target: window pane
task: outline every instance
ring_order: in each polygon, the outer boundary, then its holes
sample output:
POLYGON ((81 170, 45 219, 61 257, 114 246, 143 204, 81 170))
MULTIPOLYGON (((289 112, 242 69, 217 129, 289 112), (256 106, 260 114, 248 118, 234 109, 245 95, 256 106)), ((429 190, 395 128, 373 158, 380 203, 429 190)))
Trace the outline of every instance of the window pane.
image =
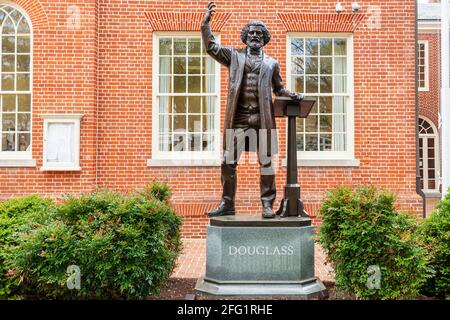
POLYGON ((188 101, 189 113, 201 113, 201 98, 200 96, 196 96, 194 97, 188 97, 188 101))
POLYGON ((188 137, 188 150, 191 151, 201 151, 202 149, 202 143, 201 134, 189 134, 188 137))
POLYGON ((327 55, 331 56, 332 54, 332 40, 330 39, 321 39, 320 42, 320 55, 325 56, 323 55, 327 55))
POLYGON ((2 118, 2 131, 15 131, 16 126, 15 125, 16 118, 16 114, 7 114, 3 113, 2 118))
POLYGON ((163 134, 159 136, 159 150, 163 152, 171 151, 172 149, 172 137, 171 135, 167 135, 163 134))
POLYGON ((8 53, 15 53, 15 37, 7 37, 3 36, 2 39, 2 52, 3 54, 8 53))
POLYGON ((31 134, 27 133, 20 133, 18 134, 19 138, 19 143, 18 147, 19 147, 18 151, 29 151, 29 149, 31 142, 31 134))
POLYGON ((182 134, 174 134, 173 149, 173 151, 180 151, 178 152, 186 151, 186 135, 182 134))
POLYGON ((328 77, 321 76, 320 79, 320 92, 323 93, 331 93, 333 92, 332 83, 333 83, 331 75, 330 77, 326 76, 328 77))
POLYGON ((306 74, 318 74, 318 58, 312 57, 306 57, 306 74))
POLYGON ((18 131, 30 131, 31 118, 31 114, 27 113, 19 113, 18 116, 18 131))
POLYGON ((28 24, 25 18, 24 19, 23 17, 18 26, 17 32, 20 34, 28 34, 30 33, 30 29, 28 24))
POLYGON ((214 146, 214 135, 208 134, 203 134, 203 139, 202 146, 204 151, 212 151, 215 149, 214 146))
POLYGON ((200 81, 201 77, 199 76, 189 76, 188 79, 188 92, 191 93, 200 93, 200 81))
POLYGON ((326 132, 332 133, 332 115, 321 115, 320 118, 320 131, 324 133, 328 133, 326 132))
POLYGON ((174 97, 174 108, 173 112, 176 113, 185 113, 187 112, 186 103, 186 97, 180 97, 176 96, 178 97, 174 97))
POLYGON ((171 55, 172 53, 172 39, 170 38, 161 38, 159 41, 159 54, 162 55, 171 55))
POLYGON ((203 93, 215 93, 215 79, 216 79, 214 75, 203 76, 203 93))
POLYGON ((331 97, 320 97, 319 101, 320 107, 320 112, 323 113, 331 113, 333 112, 332 105, 333 98, 331 97))
POLYGON ((318 116, 316 115, 309 115, 307 119, 306 117, 306 132, 318 132, 318 116))
POLYGON ((29 53, 30 51, 30 38, 28 37, 17 37, 17 53, 29 53))
POLYGON ((30 75, 28 74, 17 74, 17 91, 29 91, 30 89, 30 75))
POLYGON ((18 55, 17 58, 17 71, 22 72, 29 72, 30 70, 30 56, 28 55, 18 55))
POLYGON ((305 119, 297 119, 296 126, 296 132, 298 133, 302 133, 304 132, 305 124, 305 119))
POLYGON ((177 93, 185 93, 186 91, 186 77, 184 76, 175 76, 174 79, 174 92, 177 93))
POLYGON ((170 93, 171 91, 171 76, 160 76, 159 79, 159 92, 162 93, 170 93))
POLYGON ((317 56, 318 54, 318 39, 306 39, 305 46, 306 51, 306 55, 311 56, 317 56))
POLYGON ((215 119, 214 115, 205 115, 203 116, 203 120, 202 127, 203 125, 202 131, 205 132, 213 132, 214 130, 214 123, 215 119))
POLYGON ((2 74, 2 90, 5 91, 14 91, 14 74, 2 74))
POLYGON ((170 97, 164 96, 163 97, 159 97, 159 113, 163 113, 166 114, 171 112, 171 103, 172 99, 170 97))
POLYGON ((321 58, 320 61, 320 73, 323 74, 332 74, 333 70, 332 65, 332 58, 331 58, 325 57, 327 58, 321 58))
POLYGON ((200 68, 200 57, 189 57, 188 60, 188 73, 191 74, 199 74, 201 73, 200 68))
POLYGON ((15 30, 14 23, 8 16, 5 21, 3 25, 3 28, 2 33, 5 34, 15 34, 15 30))
POLYGON ((186 74, 186 58, 184 57, 174 57, 174 74, 186 74))
POLYGON ((3 108, 3 112, 15 112, 16 110, 16 95, 8 94, 3 94, 2 97, 3 108))
POLYGON ((335 76, 335 93, 345 93, 347 92, 346 77, 344 76, 335 76))
POLYGON ((167 115, 160 115, 159 118, 159 132, 162 133, 170 133, 172 130, 171 116, 166 114, 167 115))
POLYGON ((304 53, 304 43, 303 39, 292 39, 291 42, 291 51, 292 55, 303 55, 304 53))
POLYGON ((334 73, 337 74, 346 74, 347 72, 347 58, 343 57, 337 57, 335 58, 334 73))
POLYGON ((15 55, 3 55, 2 58, 2 72, 14 72, 15 70, 15 55))
POLYGON ((332 151, 332 136, 331 134, 323 135, 324 134, 320 135, 320 151, 332 151))
POLYGON ((202 97, 202 112, 205 113, 216 113, 216 106, 215 104, 216 98, 212 96, 202 97))
POLYGON ((175 37, 174 42, 174 54, 177 55, 185 55, 186 53, 186 39, 176 39, 175 37))
POLYGON ((304 135, 302 134, 297 134, 296 141, 297 139, 297 151, 304 151, 304 135))
POLYGON ((304 77, 302 76, 298 77, 292 77, 293 89, 293 91, 303 93, 304 91, 304 77))
POLYGON ((175 115, 173 116, 174 118, 174 131, 183 132, 181 131, 186 131, 186 115, 175 115))
POLYGON ((190 39, 188 39, 188 53, 191 54, 199 55, 201 54, 201 50, 200 39, 192 38, 190 39))
POLYGON ((334 54, 337 55, 346 55, 346 39, 335 39, 334 44, 334 54))
POLYGON ((309 93, 317 93, 318 91, 318 77, 306 76, 306 92, 309 93))
POLYGON ((16 150, 15 143, 15 134, 13 133, 3 133, 2 136, 2 151, 14 151, 16 150))
POLYGON ((304 58, 302 57, 293 57, 292 60, 292 74, 304 74, 304 58))
POLYGON ((202 131, 201 116, 202 115, 189 115, 188 118, 188 131, 191 132, 200 132, 202 131))
POLYGON ((312 135, 310 134, 306 134, 305 137, 305 151, 318 151, 318 138, 317 134, 312 135))
POLYGON ((159 74, 165 74, 169 75, 172 73, 171 58, 169 57, 160 57, 159 68, 159 74))

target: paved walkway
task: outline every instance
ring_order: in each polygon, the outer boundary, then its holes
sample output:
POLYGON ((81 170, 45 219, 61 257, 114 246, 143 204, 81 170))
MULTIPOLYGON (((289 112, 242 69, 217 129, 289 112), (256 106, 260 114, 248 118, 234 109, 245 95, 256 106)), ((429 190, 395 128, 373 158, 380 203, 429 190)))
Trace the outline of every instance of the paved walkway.
MULTIPOLYGON (((205 271, 206 243, 206 239, 184 239, 183 241, 184 249, 178 260, 176 269, 172 275, 175 278, 199 278, 205 271)), ((333 281, 332 268, 325 264, 325 256, 320 247, 316 245, 315 250, 315 273, 318 278, 323 281, 333 281)))

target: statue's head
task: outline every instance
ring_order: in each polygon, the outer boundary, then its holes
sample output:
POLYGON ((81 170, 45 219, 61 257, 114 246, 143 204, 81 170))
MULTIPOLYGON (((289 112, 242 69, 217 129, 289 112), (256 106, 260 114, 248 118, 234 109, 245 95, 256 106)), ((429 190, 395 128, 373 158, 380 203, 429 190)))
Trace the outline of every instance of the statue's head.
POLYGON ((255 20, 250 22, 241 30, 241 39, 243 43, 244 43, 252 49, 258 49, 264 46, 269 42, 271 37, 269 32, 265 24, 260 21, 255 20))

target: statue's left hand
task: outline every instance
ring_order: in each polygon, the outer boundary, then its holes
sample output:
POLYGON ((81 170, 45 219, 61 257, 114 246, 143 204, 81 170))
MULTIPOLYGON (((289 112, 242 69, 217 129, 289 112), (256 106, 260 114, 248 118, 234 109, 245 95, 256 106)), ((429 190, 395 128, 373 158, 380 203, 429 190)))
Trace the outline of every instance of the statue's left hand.
POLYGON ((300 101, 304 100, 304 95, 300 93, 290 93, 291 100, 292 99, 296 101, 300 101))

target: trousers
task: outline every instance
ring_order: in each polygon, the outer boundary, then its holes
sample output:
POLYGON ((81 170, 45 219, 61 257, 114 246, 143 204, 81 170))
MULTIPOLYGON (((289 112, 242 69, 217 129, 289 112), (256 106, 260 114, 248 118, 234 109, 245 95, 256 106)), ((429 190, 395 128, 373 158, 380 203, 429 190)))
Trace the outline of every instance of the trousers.
POLYGON ((221 182, 223 190, 222 196, 222 200, 234 205, 237 187, 237 166, 240 158, 243 151, 256 151, 258 154, 258 160, 260 167, 260 197, 263 207, 269 206, 272 208, 276 195, 275 171, 272 165, 271 153, 270 150, 262 150, 265 148, 260 148, 260 143, 261 139, 265 139, 264 134, 266 131, 260 129, 259 113, 241 112, 237 113, 234 121, 234 125, 231 133, 227 131, 227 141, 233 143, 226 143, 227 147, 224 151, 221 166, 221 182))

